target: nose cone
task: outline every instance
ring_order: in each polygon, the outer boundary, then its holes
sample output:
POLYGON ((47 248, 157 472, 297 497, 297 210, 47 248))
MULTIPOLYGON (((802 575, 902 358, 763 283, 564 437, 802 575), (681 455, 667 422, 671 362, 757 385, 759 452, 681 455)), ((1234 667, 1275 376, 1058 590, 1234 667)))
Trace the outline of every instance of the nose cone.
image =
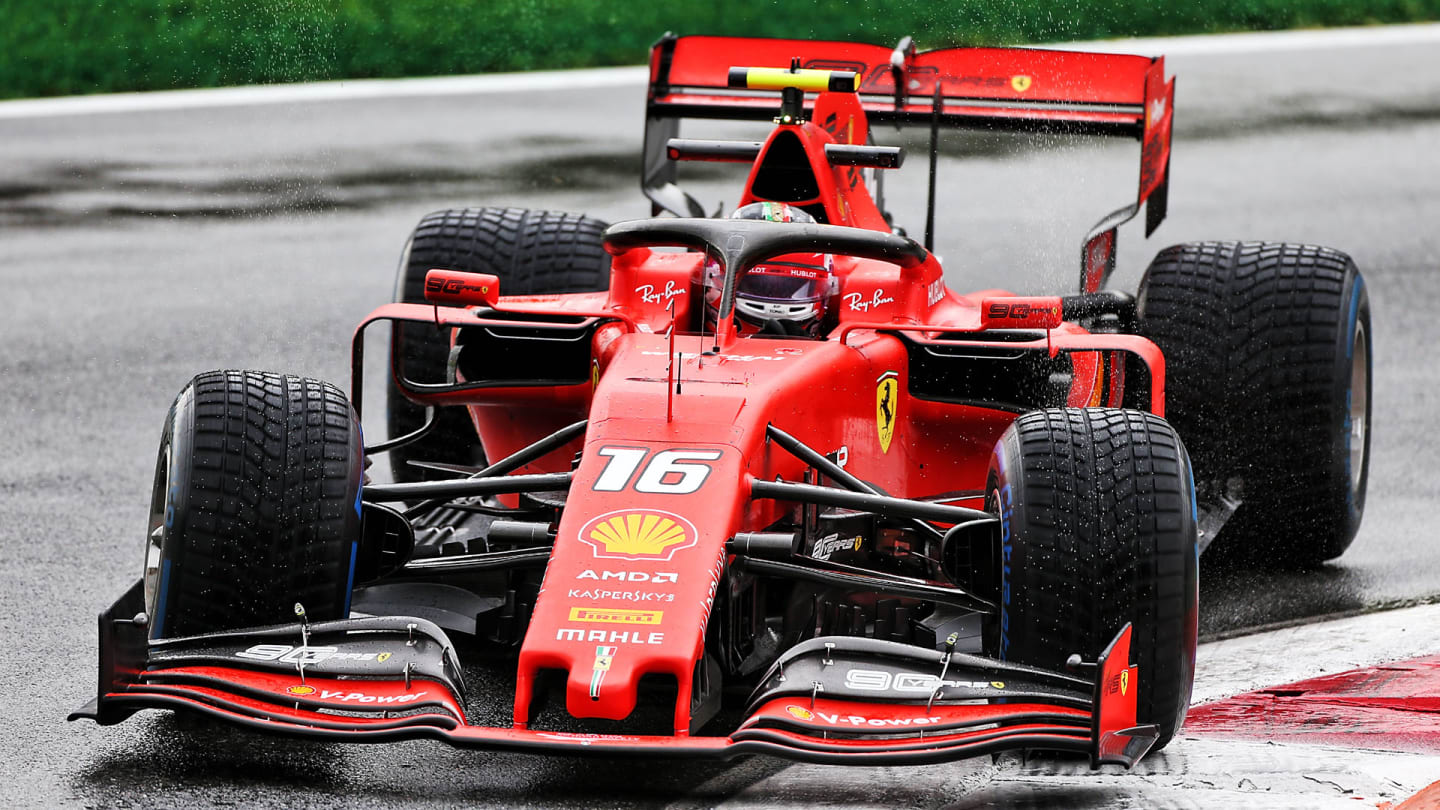
POLYGON ((664 642, 664 632, 656 630, 614 630, 598 629, 585 632, 585 649, 593 648, 593 658, 587 667, 583 663, 584 649, 572 661, 566 685, 566 707, 571 716, 619 720, 629 716, 635 708, 637 686, 641 672, 638 668, 642 663, 648 671, 673 671, 673 667, 686 665, 691 656, 689 650, 679 649, 668 652, 660 650, 637 652, 636 647, 661 646, 664 642))
POLYGON ((573 717, 622 720, 635 710, 638 682, 646 674, 668 674, 677 680, 676 731, 688 734, 691 685, 725 558, 725 544, 741 514, 743 480, 740 452, 725 445, 690 444, 682 448, 663 442, 610 443, 597 437, 588 443, 570 491, 544 581, 520 655, 515 725, 526 726, 534 677, 541 669, 566 672, 566 709, 573 717))

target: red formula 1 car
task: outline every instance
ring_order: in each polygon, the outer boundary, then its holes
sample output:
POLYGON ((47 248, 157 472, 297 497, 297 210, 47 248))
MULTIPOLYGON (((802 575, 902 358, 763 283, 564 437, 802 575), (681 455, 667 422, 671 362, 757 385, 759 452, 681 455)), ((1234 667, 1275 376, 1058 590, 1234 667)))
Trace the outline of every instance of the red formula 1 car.
POLYGON ((822 763, 923 763, 1017 748, 1073 752, 1127 766, 1173 737, 1185 717, 1195 666, 1198 552, 1224 524, 1234 547, 1297 563, 1337 556, 1353 536, 1363 504, 1368 427, 1369 317, 1363 283, 1349 258, 1328 249, 1283 244, 1205 243, 1167 248, 1149 268, 1138 298, 1108 290, 1117 226, 1146 206, 1147 232, 1165 215, 1173 91, 1159 59, 1039 50, 962 48, 929 52, 830 42, 667 36, 652 51, 643 183, 660 217, 609 226, 586 217, 509 209, 455 209, 424 218, 407 247, 395 302, 373 311, 353 339, 355 408, 329 383, 252 371, 200 374, 174 401, 158 456, 145 574, 100 620, 100 696, 77 715, 113 724, 146 707, 198 712, 261 729, 344 741, 433 737, 464 746, 552 753, 708 757, 762 753, 822 763), (933 253, 894 229, 870 192, 870 175, 900 164, 902 150, 871 143, 872 123, 927 126, 937 133, 954 126, 1128 136, 1142 143, 1138 201, 1105 218, 1085 242, 1078 292, 1050 298, 949 290, 933 253), (363 447, 357 417, 366 326, 391 326, 390 440, 363 447), (708 218, 675 181, 683 159, 749 163, 738 217, 708 218), (763 142, 680 140, 680 118, 775 119, 763 142), (389 453, 396 483, 364 483, 363 470, 375 454, 389 453))

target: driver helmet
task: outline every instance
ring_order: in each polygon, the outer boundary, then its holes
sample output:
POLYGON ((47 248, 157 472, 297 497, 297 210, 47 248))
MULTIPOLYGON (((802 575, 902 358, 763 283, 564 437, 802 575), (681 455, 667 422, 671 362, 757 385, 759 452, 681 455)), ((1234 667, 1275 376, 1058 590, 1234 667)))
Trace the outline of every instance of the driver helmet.
MULTIPOLYGON (((755 266, 738 282, 735 298, 735 310, 744 332, 816 337, 825 313, 825 305, 833 290, 833 260, 831 255, 819 253, 794 253, 775 257, 755 266)), ((816 224, 815 219, 805 211, 783 203, 755 202, 739 207, 730 218, 816 224)), ((723 270, 718 260, 710 257, 705 264, 706 309, 711 321, 716 321, 723 292, 723 270)))

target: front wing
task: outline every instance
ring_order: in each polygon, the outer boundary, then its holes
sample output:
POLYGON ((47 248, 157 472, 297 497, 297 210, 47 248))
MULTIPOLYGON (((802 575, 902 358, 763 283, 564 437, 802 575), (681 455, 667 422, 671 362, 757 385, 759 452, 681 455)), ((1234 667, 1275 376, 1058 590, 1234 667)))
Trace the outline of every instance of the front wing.
POLYGON ((462 747, 550 754, 727 759, 752 753, 829 764, 922 764, 1017 749, 1086 753, 1094 764, 1134 765, 1159 735, 1156 726, 1135 724, 1137 669, 1129 664, 1131 631, 1127 624, 1096 663, 1081 666, 1096 673, 1093 681, 974 656, 950 654, 889 642, 841 636, 812 639, 787 651, 760 682, 744 720, 729 736, 675 736, 578 733, 469 725, 458 657, 442 630, 421 618, 377 617, 281 626, 149 642, 139 582, 100 617, 100 677, 98 697, 69 717, 110 725, 146 708, 192 711, 265 732, 366 743, 428 737, 462 747))

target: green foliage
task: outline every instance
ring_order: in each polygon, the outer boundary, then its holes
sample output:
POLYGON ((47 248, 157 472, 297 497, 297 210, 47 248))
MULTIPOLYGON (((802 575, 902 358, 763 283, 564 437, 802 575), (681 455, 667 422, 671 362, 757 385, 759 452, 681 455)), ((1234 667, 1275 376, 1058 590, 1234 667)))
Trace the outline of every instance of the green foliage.
POLYGON ((1440 19, 1440 0, 1129 0, 1073 0, 1065 4, 1035 0, 811 0, 723 0, 717 3, 549 0, 0 0, 0 98, 333 79, 433 75, 643 63, 650 44, 663 32, 861 40, 889 44, 909 33, 923 49, 958 44, 1008 44, 1112 37, 1363 24, 1440 19))

